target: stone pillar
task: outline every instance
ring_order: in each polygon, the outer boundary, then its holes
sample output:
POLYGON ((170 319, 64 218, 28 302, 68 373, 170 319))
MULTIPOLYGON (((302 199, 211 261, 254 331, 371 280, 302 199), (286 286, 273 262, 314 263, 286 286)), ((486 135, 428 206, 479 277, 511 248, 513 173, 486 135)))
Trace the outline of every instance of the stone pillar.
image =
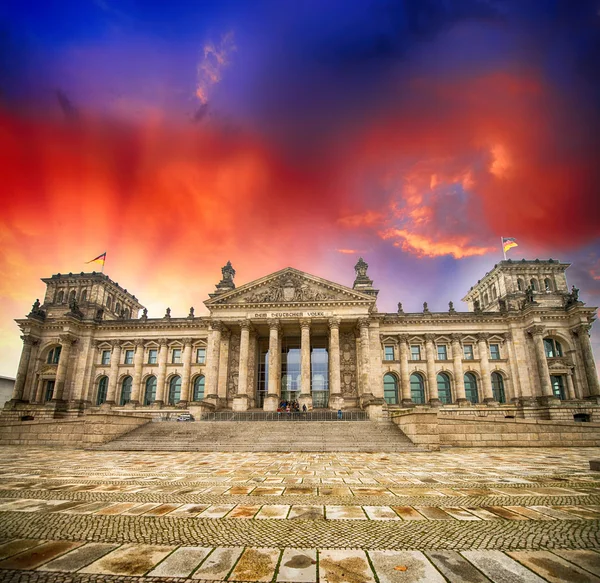
POLYGON ((168 339, 160 339, 159 342, 158 365, 156 398, 152 405, 153 407, 160 408, 164 405, 165 401, 166 381, 166 367, 168 356, 168 339))
POLYGON ((280 348, 279 337, 280 327, 279 320, 274 319, 269 322, 270 331, 269 336, 268 376, 268 382, 267 395, 264 401, 264 411, 276 411, 279 405, 280 395, 280 387, 278 382, 280 370, 280 348))
POLYGON ((225 408, 227 405, 228 377, 231 331, 223 325, 221 333, 221 342, 219 356, 218 383, 217 391, 219 408, 225 408))
POLYGON ((511 376, 510 390, 510 398, 505 386, 506 397, 507 403, 510 402, 517 403, 521 395, 519 378, 518 369, 516 361, 515 350, 513 342, 513 335, 511 331, 504 334, 507 355, 508 357, 511 376))
POLYGON ((483 403, 490 405, 498 404, 497 403, 494 398, 493 394, 491 378, 491 374, 488 351, 488 344, 487 342, 489 335, 485 333, 480 333, 477 337, 482 381, 483 395, 483 403))
POLYGON ((218 401, 218 380, 222 324, 218 321, 213 321, 210 325, 208 339, 207 361, 206 365, 205 384, 205 397, 204 401, 211 403, 216 406, 218 401))
POLYGON ((532 336, 536 357, 539 377, 542 394, 538 399, 542 404, 549 405, 558 404, 559 400, 554 396, 551 385, 548 365, 543 342, 543 338, 545 330, 544 326, 538 325, 528 328, 527 332, 532 336))
POLYGON ((132 398, 129 404, 134 407, 139 406, 142 398, 142 389, 141 385, 142 381, 142 372, 144 353, 144 340, 140 339, 136 339, 134 343, 135 344, 134 365, 134 371, 132 385, 132 398))
POLYGON ((591 328, 591 324, 582 324, 577 327, 575 331, 579 339, 583 360, 585 373, 587 381, 589 393, 589 399, 600 403, 600 386, 589 334, 591 328))
POLYGON ((38 375, 35 382, 34 393, 33 397, 32 402, 38 404, 43 404, 43 386, 44 382, 42 376, 38 375))
POLYGON ((456 402, 459 406, 467 406, 471 404, 466 398, 464 382, 464 373, 462 361, 463 357, 463 354, 460 334, 452 334, 451 339, 451 344, 453 363, 454 382, 456 402))
POLYGON ((311 319, 300 319, 301 335, 301 383, 299 399, 298 400, 301 409, 305 404, 308 409, 312 407, 311 384, 311 358, 310 335, 310 329, 311 319))
POLYGON ((53 397, 51 401, 57 403, 63 401, 64 390, 70 353, 72 345, 76 342, 76 338, 75 338, 69 334, 64 334, 59 336, 61 347, 61 352, 57 369, 53 397))
POLYGON ((116 405, 116 396, 118 377, 119 370, 118 367, 120 362, 121 350, 121 341, 117 340, 112 342, 112 347, 109 376, 107 394, 107 398, 102 408, 107 408, 116 405))
POLYGON ((362 318, 358 320, 358 325, 360 333, 360 366, 359 383, 360 403, 363 406, 374 398, 369 385, 370 377, 370 353, 369 330, 369 322, 368 318, 362 318))
POLYGON ((329 325, 329 391, 330 389, 329 406, 331 409, 338 410, 343 408, 344 401, 341 389, 340 351, 339 336, 340 318, 329 318, 329 325))
POLYGON ((426 363, 429 392, 429 404, 437 407, 441 405, 439 398, 437 384, 437 377, 435 367, 435 360, 436 354, 434 341, 436 337, 432 334, 426 334, 425 336, 426 344, 425 342, 426 354, 426 363))
POLYGON ((186 338, 184 341, 184 347, 182 355, 183 366, 181 392, 180 399, 177 404, 177 406, 184 408, 188 405, 190 393, 191 364, 192 358, 192 339, 186 338))
POLYGON ((409 353, 408 342, 409 338, 408 335, 399 335, 400 366, 401 402, 403 406, 413 406, 411 395, 408 357, 409 353))
POLYGON ((379 330, 381 325, 378 320, 371 320, 369 326, 370 359, 369 362, 369 384, 372 394, 379 404, 384 404, 385 402, 383 398, 384 394, 383 386, 382 353, 382 347, 379 330))
POLYGON ((249 406, 247 389, 248 381, 248 368, 250 340, 250 332, 251 324, 249 320, 242 320, 239 324, 241 330, 239 360, 239 368, 237 394, 234 398, 232 407, 234 411, 247 411, 249 406))
POLYGON ((567 398, 570 400, 575 400, 576 398, 572 376, 572 371, 568 371, 570 372, 566 375, 567 393, 567 398))
POLYGON ((27 373, 29 366, 32 352, 34 345, 36 345, 38 341, 34 339, 29 335, 24 335, 20 337, 23 342, 23 347, 18 367, 15 384, 13 390, 10 402, 12 404, 23 402, 24 390, 27 379, 27 373))

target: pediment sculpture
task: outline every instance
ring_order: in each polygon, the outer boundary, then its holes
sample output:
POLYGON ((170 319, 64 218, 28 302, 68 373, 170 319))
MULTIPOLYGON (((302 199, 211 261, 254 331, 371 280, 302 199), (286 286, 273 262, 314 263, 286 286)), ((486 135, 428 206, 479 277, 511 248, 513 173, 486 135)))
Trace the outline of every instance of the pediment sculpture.
POLYGON ((241 300, 246 303, 278 303, 319 301, 336 299, 334 295, 309 285, 306 281, 288 278, 248 295, 241 300))

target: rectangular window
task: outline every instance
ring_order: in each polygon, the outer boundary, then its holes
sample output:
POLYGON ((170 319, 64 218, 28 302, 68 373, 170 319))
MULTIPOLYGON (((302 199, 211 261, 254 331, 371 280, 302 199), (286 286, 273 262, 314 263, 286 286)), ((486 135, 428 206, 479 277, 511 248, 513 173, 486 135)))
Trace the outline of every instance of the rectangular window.
POLYGON ((474 359, 473 346, 471 345, 464 345, 464 359, 467 360, 472 360, 474 359))
POLYGON ((172 363, 177 364, 181 363, 181 349, 174 348, 172 352, 172 363))
POLYGON ((151 364, 155 364, 157 363, 157 359, 158 351, 157 349, 150 349, 148 354, 148 363, 151 364))
POLYGON ((499 345, 497 344, 491 344, 489 345, 490 351, 490 358, 493 360, 499 360, 500 358, 500 352, 499 345))
POLYGON ((447 360, 447 349, 446 345, 438 345, 437 348, 437 356, 438 360, 447 360))
POLYGON ((411 360, 421 360, 421 350, 419 345, 411 345, 410 350, 411 348, 411 360))
POLYGON ((102 365, 108 365, 110 364, 111 356, 111 351, 109 350, 103 350, 102 353, 101 361, 102 365))
POLYGON ((392 346, 385 346, 384 349, 384 360, 389 361, 393 361, 394 359, 394 347, 392 346))
POLYGON ((125 355, 124 364, 129 365, 133 364, 134 354, 134 350, 130 349, 129 349, 125 351, 125 355))
POLYGON ((198 348, 196 354, 196 363, 201 364, 205 364, 206 358, 206 349, 204 348, 198 348))

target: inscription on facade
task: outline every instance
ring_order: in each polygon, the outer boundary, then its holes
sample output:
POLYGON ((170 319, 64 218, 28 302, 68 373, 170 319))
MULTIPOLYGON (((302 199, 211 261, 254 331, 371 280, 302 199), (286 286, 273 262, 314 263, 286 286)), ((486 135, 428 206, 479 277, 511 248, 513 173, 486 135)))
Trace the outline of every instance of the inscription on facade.
POLYGON ((275 318, 279 319, 284 318, 308 318, 329 317, 335 315, 331 312, 325 311, 317 311, 303 312, 297 311, 299 312, 266 312, 254 313, 252 317, 260 319, 275 318))

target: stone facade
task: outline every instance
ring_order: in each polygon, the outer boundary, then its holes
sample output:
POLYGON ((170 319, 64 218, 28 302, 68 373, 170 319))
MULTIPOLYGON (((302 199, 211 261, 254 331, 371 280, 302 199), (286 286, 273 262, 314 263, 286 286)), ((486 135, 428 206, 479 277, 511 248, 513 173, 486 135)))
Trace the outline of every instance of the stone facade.
POLYGON ((474 406, 555 407, 564 402, 600 403, 600 388, 588 332, 596 311, 579 300, 577 289, 568 290, 565 274, 568 264, 553 260, 501 261, 465 295, 468 311, 431 312, 425 303, 422 313, 405 313, 399 303, 397 313, 379 313, 376 304, 378 292, 367 274, 368 265, 361 259, 355 267, 356 278, 352 289, 289 267, 236 288, 235 271, 229 262, 223 269, 221 281, 205 303, 210 315, 196 318, 193 307, 187 317, 173 317, 168 308, 163 318, 150 318, 138 299, 101 273, 59 274, 43 280, 48 285, 43 304, 37 300, 27 318, 16 320, 22 332, 23 348, 12 397, 4 410, 50 410, 63 417, 92 409, 153 410, 196 406, 216 410, 278 409, 282 401, 298 402, 299 407, 362 408, 378 419, 387 409, 420 405, 455 409, 474 406))

